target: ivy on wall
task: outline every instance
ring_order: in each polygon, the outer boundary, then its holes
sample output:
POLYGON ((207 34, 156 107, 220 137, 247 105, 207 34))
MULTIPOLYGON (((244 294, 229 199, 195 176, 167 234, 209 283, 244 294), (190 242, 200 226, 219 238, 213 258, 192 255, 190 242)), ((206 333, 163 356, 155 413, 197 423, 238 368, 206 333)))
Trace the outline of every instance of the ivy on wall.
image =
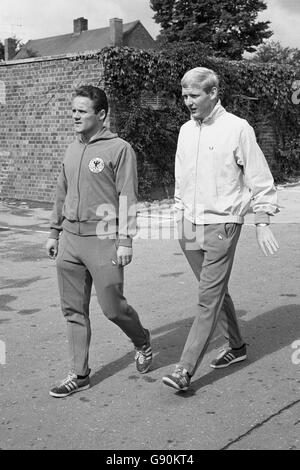
POLYGON ((197 66, 203 66, 215 70, 220 78, 220 97, 226 109, 249 121, 258 133, 262 125, 268 125, 272 127, 277 140, 274 145, 277 150, 273 160, 269 162, 276 180, 282 180, 293 172, 300 171, 299 157, 300 145, 299 133, 300 115, 300 105, 296 106, 292 101, 293 85, 297 77, 297 70, 292 67, 275 64, 261 64, 247 60, 241 61, 232 61, 208 56, 202 44, 183 43, 175 45, 165 50, 155 51, 148 51, 125 47, 116 47, 106 48, 98 53, 82 56, 84 60, 97 57, 103 66, 105 87, 116 109, 116 126, 120 135, 131 143, 137 152, 142 184, 147 192, 153 182, 147 181, 145 169, 149 164, 155 163, 161 171, 156 175, 165 186, 173 182, 174 158, 179 128, 189 117, 182 103, 180 81, 186 71, 197 66), (161 97, 161 106, 159 110, 143 105, 141 98, 141 92, 150 92, 161 97))

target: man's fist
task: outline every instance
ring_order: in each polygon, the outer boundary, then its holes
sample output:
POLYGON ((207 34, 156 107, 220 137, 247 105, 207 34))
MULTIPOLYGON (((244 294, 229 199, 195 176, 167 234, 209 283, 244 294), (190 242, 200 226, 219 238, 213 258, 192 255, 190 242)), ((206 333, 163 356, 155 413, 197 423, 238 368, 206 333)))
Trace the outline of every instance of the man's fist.
POLYGON ((131 262, 133 254, 133 251, 131 247, 119 246, 117 252, 117 257, 118 265, 123 267, 127 265, 131 262))
POLYGON ((47 254, 52 260, 56 259, 58 251, 58 240, 56 239, 48 238, 47 242, 46 243, 46 248, 47 254))

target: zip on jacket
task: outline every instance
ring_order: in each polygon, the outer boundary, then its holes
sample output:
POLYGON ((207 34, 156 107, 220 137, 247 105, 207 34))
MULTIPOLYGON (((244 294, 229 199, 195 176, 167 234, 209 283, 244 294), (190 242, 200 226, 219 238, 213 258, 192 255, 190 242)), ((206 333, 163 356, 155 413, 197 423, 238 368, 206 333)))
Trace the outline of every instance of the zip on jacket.
POLYGON ((131 145, 104 127, 85 145, 79 137, 68 146, 58 180, 54 207, 51 219, 51 238, 59 238, 59 232, 63 229, 82 236, 89 236, 96 235, 102 237, 119 238, 119 245, 131 246, 136 227, 137 178, 136 157, 131 145))
POLYGON ((263 153, 257 143, 254 131, 247 121, 227 112, 221 105, 220 100, 209 116, 200 123, 193 119, 184 124, 180 130, 178 141, 175 164, 175 208, 194 224, 237 223, 242 223, 252 201, 255 216, 255 223, 262 222, 269 222, 269 217, 279 211, 277 201, 277 194, 272 175, 263 153))

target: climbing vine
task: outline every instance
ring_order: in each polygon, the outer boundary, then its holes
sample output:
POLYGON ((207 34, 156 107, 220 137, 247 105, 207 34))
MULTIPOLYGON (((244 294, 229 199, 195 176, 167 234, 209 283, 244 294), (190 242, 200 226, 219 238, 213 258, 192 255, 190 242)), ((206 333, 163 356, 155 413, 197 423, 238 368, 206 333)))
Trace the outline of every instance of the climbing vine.
MULTIPOLYGON (((259 135, 261 126, 267 125, 273 128, 276 139, 276 159, 270 163, 277 180, 290 176, 291 168, 295 172, 300 171, 300 164, 295 155, 299 155, 300 145, 299 141, 300 105, 296 106, 292 101, 293 84, 297 77, 297 70, 292 67, 275 64, 260 64, 249 60, 239 61, 230 61, 208 55, 210 51, 202 44, 183 43, 175 45, 165 51, 142 50, 125 47, 116 47, 106 48, 96 54, 84 56, 84 59, 97 57, 103 66, 105 87, 116 106, 117 112, 116 126, 120 135, 130 141, 137 152, 141 177, 145 180, 145 167, 154 162, 160 169, 158 176, 165 184, 172 183, 174 158, 178 133, 181 124, 188 119, 188 114, 182 103, 180 81, 183 75, 188 69, 198 66, 208 67, 216 71, 220 77, 220 97, 226 109, 249 121, 259 135), (148 106, 141 99, 142 94, 150 93, 161 98, 159 109, 148 106)), ((147 180, 144 185, 149 189, 151 183, 147 180)))

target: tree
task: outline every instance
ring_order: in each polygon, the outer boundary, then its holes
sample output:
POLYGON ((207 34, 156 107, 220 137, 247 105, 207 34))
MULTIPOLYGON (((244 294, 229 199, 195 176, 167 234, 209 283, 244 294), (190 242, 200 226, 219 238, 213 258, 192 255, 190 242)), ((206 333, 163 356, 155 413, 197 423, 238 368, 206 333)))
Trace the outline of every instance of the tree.
POLYGON ((157 23, 161 24, 162 29, 158 42, 163 45, 183 41, 200 42, 211 46, 217 56, 227 57, 231 59, 241 59, 244 51, 254 52, 257 46, 273 34, 269 29, 270 21, 262 22, 257 21, 258 13, 266 9, 266 2, 261 0, 210 0, 150 0, 150 6, 156 12, 154 18, 157 23))
POLYGON ((279 41, 269 41, 259 46, 256 53, 252 58, 253 61, 264 63, 276 63, 284 65, 300 66, 300 49, 287 47, 282 46, 279 41))

